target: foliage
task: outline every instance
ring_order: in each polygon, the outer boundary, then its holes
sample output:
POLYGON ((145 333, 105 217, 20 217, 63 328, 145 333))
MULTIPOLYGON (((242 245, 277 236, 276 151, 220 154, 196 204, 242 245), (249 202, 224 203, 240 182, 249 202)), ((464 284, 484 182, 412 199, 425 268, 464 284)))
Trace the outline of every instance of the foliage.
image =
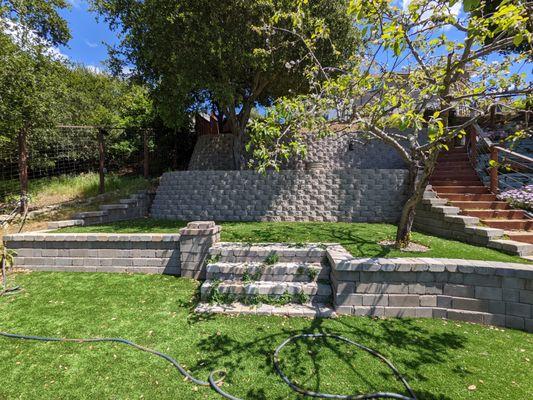
MULTIPOLYGON (((314 50, 315 43, 327 30, 327 23, 302 28, 301 16, 307 12, 308 2, 300 1, 293 19, 294 38, 306 44, 309 58, 315 61, 307 70, 311 94, 281 99, 269 109, 265 119, 252 121, 250 149, 253 153, 252 165, 259 170, 278 167, 282 161, 296 154, 305 154, 306 140, 339 131, 350 132, 359 140, 380 140, 393 147, 409 167, 408 195, 398 227, 395 244, 400 247, 408 244, 416 208, 435 166, 439 151, 447 150, 453 139, 464 136, 471 125, 489 112, 491 106, 508 97, 525 96, 532 90, 523 73, 510 73, 510 65, 527 61, 525 53, 509 54, 496 63, 488 62, 487 56, 496 53, 510 44, 533 43, 533 33, 527 29, 529 22, 527 7, 523 1, 511 0, 502 2, 493 14, 483 14, 484 1, 474 0, 464 2, 464 12, 457 14, 451 10, 459 4, 456 0, 412 0, 404 9, 387 0, 350 0, 348 14, 359 31, 358 47, 349 55, 340 69, 329 66, 314 50), (468 109, 468 118, 457 122, 450 116, 458 109, 468 109), (325 116, 334 113, 336 125, 329 124, 325 116)), ((266 26, 273 31, 286 29, 277 25, 277 19, 273 18, 266 26)))
POLYGON ((513 207, 520 208, 530 211, 533 211, 533 184, 517 189, 513 189, 507 190, 501 193, 498 197, 510 203, 513 207))
MULTIPOLYGON (((242 134, 255 104, 269 104, 273 98, 307 90, 307 85, 302 74, 303 68, 310 63, 305 46, 286 32, 271 32, 264 29, 264 22, 275 16, 279 24, 290 31, 293 19, 294 2, 285 0, 220 1, 214 6, 210 0, 155 0, 148 2, 129 0, 93 0, 94 7, 121 33, 123 39, 120 45, 113 53, 115 60, 112 64, 118 69, 123 68, 120 62, 136 65, 134 73, 148 83, 154 90, 158 108, 166 123, 172 126, 183 124, 184 111, 209 106, 220 113, 219 117, 228 118, 233 132, 238 135, 242 134)), ((328 36, 320 40, 315 50, 331 65, 335 65, 347 55, 353 46, 352 26, 346 12, 346 1, 311 1, 302 22, 311 27, 322 21, 328 21, 328 36)))
MULTIPOLYGON (((221 240, 226 242, 257 243, 278 242, 291 243, 340 243, 355 257, 383 257, 387 258, 400 257, 419 257, 421 253, 401 251, 387 246, 379 245, 384 241, 389 240, 393 237, 396 226, 387 224, 351 223, 287 222, 221 222, 221 240)), ((528 262, 522 258, 505 254, 496 250, 475 246, 460 242, 414 232, 413 240, 429 248, 423 257, 487 260, 509 262, 528 262)), ((156 220, 152 219, 140 219, 138 220, 122 221, 101 225, 65 228, 58 232, 87 233, 174 233, 186 225, 185 221, 156 220)))
POLYGON ((270 254, 269 253, 265 259, 265 264, 268 265, 273 265, 279 262, 279 254, 278 254, 274 251, 273 250, 270 254))

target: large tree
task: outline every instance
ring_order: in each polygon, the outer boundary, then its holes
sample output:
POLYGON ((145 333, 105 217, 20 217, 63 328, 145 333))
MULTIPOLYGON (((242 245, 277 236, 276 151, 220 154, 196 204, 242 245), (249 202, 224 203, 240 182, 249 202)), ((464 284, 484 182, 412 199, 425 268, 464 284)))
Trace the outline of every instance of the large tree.
MULTIPOLYGON (((215 2, 208 0, 152 0, 140 2, 135 0, 93 0, 94 5, 122 35, 120 46, 112 51, 115 61, 120 57, 125 65, 133 65, 136 73, 153 87, 162 116, 170 123, 177 124, 176 118, 195 107, 208 106, 218 112, 220 121, 226 117, 235 136, 242 140, 252 109, 256 104, 269 104, 277 97, 307 90, 308 86, 302 74, 303 67, 311 62, 303 43, 287 32, 278 31, 275 36, 264 30, 265 23, 275 16, 279 25, 292 30, 295 3, 290 0, 222 0, 215 2)), ((317 54, 330 65, 336 65, 350 53, 354 44, 353 28, 346 12, 346 0, 310 0, 307 5, 307 13, 298 17, 304 19, 311 33, 316 24, 328 24, 329 37, 321 39, 316 49, 317 54)))
MULTIPOLYGON (((510 72, 511 67, 527 61, 528 52, 504 56, 497 62, 489 62, 487 58, 512 44, 532 46, 533 34, 529 29, 529 5, 519 0, 502 1, 493 13, 483 13, 486 1, 472 0, 464 1, 465 9, 459 13, 457 0, 413 0, 403 9, 389 0, 351 0, 348 14, 363 36, 359 47, 347 60, 337 75, 332 74, 328 64, 313 56, 316 37, 320 37, 325 28, 316 25, 313 35, 308 35, 298 24, 294 24, 294 35, 307 45, 311 57, 317 61, 308 71, 312 95, 282 99, 271 109, 263 121, 255 121, 251 132, 255 166, 261 169, 278 166, 283 159, 305 151, 306 140, 335 130, 323 116, 335 109, 341 129, 355 133, 359 137, 383 141, 394 148, 409 168, 408 195, 398 226, 396 244, 400 247, 408 244, 416 209, 435 167, 439 152, 449 147, 455 138, 465 135, 466 129, 486 114, 493 105, 508 97, 524 97, 531 93, 531 83, 526 80, 526 75, 510 72), (449 114, 459 108, 467 109, 469 117, 458 123, 453 123, 449 114)), ((271 31, 281 30, 274 19, 269 25, 271 31)), ((298 13, 306 13, 306 2, 301 2, 298 13)))

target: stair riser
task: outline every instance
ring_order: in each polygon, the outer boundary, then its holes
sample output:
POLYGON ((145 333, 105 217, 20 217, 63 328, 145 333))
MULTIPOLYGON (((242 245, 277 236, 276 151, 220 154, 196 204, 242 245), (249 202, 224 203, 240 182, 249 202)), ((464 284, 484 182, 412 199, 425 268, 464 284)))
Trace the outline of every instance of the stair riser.
POLYGON ((449 194, 445 196, 447 197, 446 198, 451 201, 481 201, 488 202, 492 203, 497 201, 497 197, 495 195, 491 194, 449 194))
POLYGON ((503 202, 479 201, 473 202, 451 201, 450 203, 454 206, 463 209, 499 209, 504 210, 510 208, 508 204, 503 202))
POLYGON ((508 221, 504 220, 500 221, 490 221, 482 220, 483 224, 487 226, 507 230, 533 230, 533 221, 529 220, 519 221, 508 221))
POLYGON ((445 186, 449 185, 456 186, 485 186, 478 180, 451 180, 453 179, 447 180, 436 180, 430 179, 429 183, 433 186, 445 186))
POLYGON ((474 172, 464 171, 460 172, 446 171, 435 171, 429 179, 438 180, 479 180, 478 175, 474 172))
POLYGON ((531 235, 524 235, 518 234, 514 235, 512 234, 508 234, 509 238, 512 240, 513 240, 525 243, 533 244, 533 234, 531 235))
POLYGON ((449 169, 459 169, 472 168, 472 166, 469 161, 439 161, 436 166, 436 168, 449 169))
POLYGON ((459 154, 454 154, 443 157, 439 157, 437 161, 438 163, 455 162, 465 162, 463 163, 469 162, 469 159, 467 155, 457 153, 459 154))
POLYGON ((481 193, 479 194, 485 193, 489 194, 489 192, 487 188, 483 187, 463 187, 459 186, 453 187, 437 186, 433 186, 433 189, 439 194, 447 194, 452 193, 450 194, 469 193, 481 193))
MULTIPOLYGON (((269 275, 263 274, 259 276, 252 276, 253 281, 262 282, 270 281, 279 282, 311 282, 319 280, 322 281, 329 281, 329 271, 325 271, 321 272, 315 277, 310 276, 305 273, 303 274, 283 274, 269 275)), ((208 272, 206 276, 208 280, 230 280, 243 281, 243 274, 225 273, 212 273, 208 272)))
MULTIPOLYGON (((288 255, 278 254, 277 262, 283 262, 306 263, 319 263, 327 260, 325 254, 320 256, 303 255, 299 256, 288 255)), ((239 263, 262 263, 267 264, 266 258, 267 260, 268 255, 254 256, 242 256, 229 255, 225 256, 220 256, 217 260, 218 262, 239 263)))
MULTIPOLYGON (((307 298, 311 304, 331 304, 332 299, 331 295, 308 295, 307 298)), ((239 295, 235 295, 235 300, 245 304, 247 303, 246 299, 252 299, 258 295, 251 294, 247 295, 248 294, 241 294, 239 295)), ((292 303, 298 304, 300 299, 296 296, 293 296, 292 303)), ((282 295, 266 295, 272 299, 279 299, 282 295)), ((200 301, 207 301, 210 299, 206 296, 202 296, 200 301)))
POLYGON ((463 210, 460 214, 482 218, 487 218, 489 219, 494 218, 517 219, 521 219, 526 218, 525 212, 518 210, 463 210))

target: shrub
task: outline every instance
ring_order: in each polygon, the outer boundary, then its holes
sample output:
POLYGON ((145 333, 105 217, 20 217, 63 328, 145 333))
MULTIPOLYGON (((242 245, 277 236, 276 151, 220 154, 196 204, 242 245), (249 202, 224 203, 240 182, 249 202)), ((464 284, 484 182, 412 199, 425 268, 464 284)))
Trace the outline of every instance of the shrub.
POLYGON ((517 189, 513 189, 502 192, 499 196, 499 198, 508 202, 512 206, 518 208, 524 209, 528 211, 533 211, 533 184, 531 185, 527 185, 521 188, 517 189))

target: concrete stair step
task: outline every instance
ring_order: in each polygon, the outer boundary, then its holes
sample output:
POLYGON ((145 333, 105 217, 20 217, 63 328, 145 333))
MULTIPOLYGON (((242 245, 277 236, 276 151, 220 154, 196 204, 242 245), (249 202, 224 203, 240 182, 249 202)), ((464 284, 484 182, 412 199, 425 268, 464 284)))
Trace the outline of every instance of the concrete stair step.
POLYGON ((214 263, 206 265, 206 279, 212 280, 265 281, 288 282, 298 282, 329 281, 330 268, 328 264, 314 263, 278 263, 272 266, 261 263, 214 263))
POLYGON ((199 303, 195 309, 195 313, 240 315, 272 315, 292 317, 325 318, 333 318, 337 316, 335 309, 331 306, 324 304, 304 304, 270 305, 266 304, 252 305, 245 305, 241 303, 235 303, 227 305, 223 305, 204 303, 199 303))
POLYGON ((78 213, 74 215, 74 219, 79 219, 95 217, 101 217, 109 215, 107 211, 90 211, 88 212, 84 212, 78 213))
POLYGON ((449 203, 462 209, 497 209, 501 210, 510 209, 509 203, 498 201, 457 201, 453 200, 449 203))
POLYGON ((533 244, 526 243, 512 240, 502 239, 494 239, 489 241, 487 245, 488 247, 503 251, 511 254, 515 254, 523 257, 533 255, 533 244))
POLYGON ((507 230, 517 230, 524 231, 533 230, 533 220, 529 219, 482 219, 481 222, 485 225, 491 227, 507 230))
POLYGON ((508 231, 504 233, 508 236, 510 240, 531 244, 533 245, 533 232, 529 231, 508 231))
POLYGON ((73 220, 69 220, 53 221, 48 223, 47 226, 48 229, 58 229, 66 227, 75 226, 81 226, 84 224, 84 220, 80 219, 71 219, 73 220))
POLYGON ((505 219, 510 220, 525 219, 529 219, 523 210, 513 210, 511 209, 507 210, 477 209, 463 209, 461 213, 465 215, 474 216, 483 219, 505 219))
POLYGON ((476 194, 470 194, 466 193, 456 194, 448 193, 445 198, 450 201, 454 201, 469 202, 473 201, 492 202, 497 202, 497 196, 493 194, 480 193, 476 194))
POLYGON ((129 208, 128 204, 107 204, 109 205, 104 205, 100 206, 100 210, 104 211, 117 210, 124 210, 129 208))
POLYGON ((213 291, 217 291, 221 295, 226 295, 235 296, 236 302, 240 298, 244 299, 248 297, 261 296, 265 296, 275 298, 279 298, 283 296, 290 296, 294 299, 290 300, 296 302, 299 296, 307 298, 311 300, 326 302, 331 297, 332 291, 330 284, 313 282, 250 282, 248 283, 240 281, 216 281, 206 280, 202 285, 200 289, 201 300, 206 301, 211 300, 213 291))
POLYGON ((437 193, 442 194, 450 193, 454 194, 463 193, 490 193, 486 187, 482 186, 433 186, 433 188, 437 193))
POLYGON ((302 245, 296 244, 262 244, 230 243, 220 242, 209 249, 209 257, 212 262, 224 262, 233 263, 254 262, 271 265, 281 262, 296 262, 319 263, 326 259, 326 245, 320 244, 306 244, 302 245))

